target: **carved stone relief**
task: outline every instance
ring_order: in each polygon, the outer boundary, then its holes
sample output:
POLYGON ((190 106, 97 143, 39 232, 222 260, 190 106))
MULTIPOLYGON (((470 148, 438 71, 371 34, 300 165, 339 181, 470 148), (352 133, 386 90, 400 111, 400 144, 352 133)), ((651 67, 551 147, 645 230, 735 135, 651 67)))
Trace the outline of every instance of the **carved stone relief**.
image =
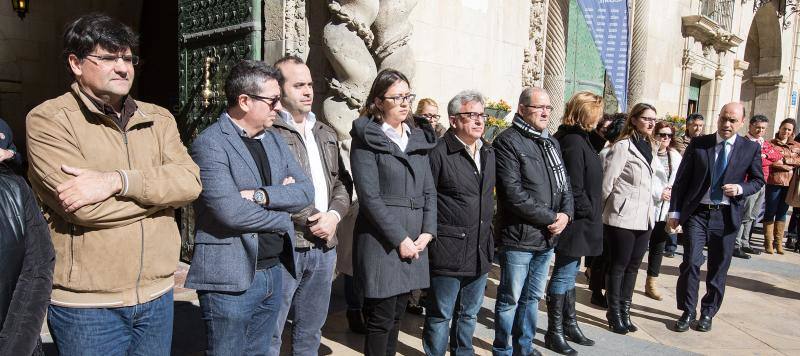
POLYGON ((546 22, 545 24, 546 14, 546 0, 531 0, 529 34, 529 47, 524 50, 524 57, 522 67, 522 87, 542 86, 544 60, 545 40, 546 22))

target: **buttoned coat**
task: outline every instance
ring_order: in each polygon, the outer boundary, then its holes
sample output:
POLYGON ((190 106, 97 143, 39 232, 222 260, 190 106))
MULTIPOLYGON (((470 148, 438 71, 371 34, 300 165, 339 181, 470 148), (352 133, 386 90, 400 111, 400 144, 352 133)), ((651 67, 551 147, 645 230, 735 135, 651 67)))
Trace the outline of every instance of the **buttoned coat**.
POLYGON ((297 270, 293 239, 295 232, 290 216, 313 202, 313 186, 291 151, 278 133, 270 129, 266 130, 261 140, 269 161, 272 185, 262 186, 261 177, 254 159, 242 140, 236 127, 227 114, 223 114, 216 123, 208 127, 194 140, 191 150, 192 157, 199 167, 203 190, 194 204, 196 219, 195 248, 185 287, 198 290, 237 292, 246 290, 252 285, 258 254, 258 232, 274 232, 284 237, 284 247, 280 260, 292 276, 297 270), (269 198, 268 206, 264 207, 241 197, 240 190, 265 189, 269 198), (286 177, 292 177, 296 182, 288 185, 280 184, 286 177))
POLYGON ((484 140, 480 150, 479 170, 463 143, 458 139, 453 130, 448 130, 430 153, 431 171, 437 191, 437 224, 438 232, 437 239, 429 244, 431 273, 439 275, 473 277, 489 272, 493 259, 494 247, 492 225, 492 219, 494 212, 495 160, 494 149, 484 140))
POLYGON ((354 230, 354 244, 353 259, 355 280, 366 298, 386 298, 429 286, 428 248, 419 253, 419 259, 401 259, 398 252, 399 245, 407 237, 415 241, 422 232, 437 236, 436 208, 437 200, 429 163, 428 151, 434 147, 436 139, 430 126, 411 129, 407 146, 404 152, 385 135, 379 122, 369 117, 361 117, 353 122, 353 127, 350 133, 352 138, 351 165, 355 189, 360 203, 359 211, 354 230))
POLYGON ((559 142, 565 167, 570 178, 574 204, 574 215, 573 220, 563 231, 556 247, 556 252, 562 255, 576 257, 601 255, 603 248, 602 211, 602 194, 601 185, 597 184, 597 179, 603 175, 601 159, 592 143, 592 135, 576 126, 562 125, 554 136, 559 142))
MULTIPOLYGON (((611 145, 605 157, 602 184, 603 214, 603 223, 615 227, 641 231, 651 229, 655 222, 655 205, 653 199, 653 188, 654 170, 652 166, 638 150, 630 139, 623 139, 611 145)), ((653 157, 657 155, 654 150, 653 157)))

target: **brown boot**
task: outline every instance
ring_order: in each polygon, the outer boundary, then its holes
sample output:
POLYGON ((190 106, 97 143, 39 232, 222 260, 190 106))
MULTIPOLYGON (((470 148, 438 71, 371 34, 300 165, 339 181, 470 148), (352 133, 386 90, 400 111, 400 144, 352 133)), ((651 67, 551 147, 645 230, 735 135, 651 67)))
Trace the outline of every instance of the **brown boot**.
POLYGON ((776 221, 774 225, 774 241, 776 245, 776 253, 783 255, 784 253, 783 239, 784 235, 784 230, 786 223, 785 221, 776 221))
POLYGON ((764 222, 764 249, 766 254, 774 254, 773 248, 774 230, 774 226, 775 222, 764 222))
POLYGON ((657 277, 648 276, 646 280, 645 291, 645 295, 651 298, 659 301, 663 299, 662 295, 658 291, 657 282, 656 284, 657 277))

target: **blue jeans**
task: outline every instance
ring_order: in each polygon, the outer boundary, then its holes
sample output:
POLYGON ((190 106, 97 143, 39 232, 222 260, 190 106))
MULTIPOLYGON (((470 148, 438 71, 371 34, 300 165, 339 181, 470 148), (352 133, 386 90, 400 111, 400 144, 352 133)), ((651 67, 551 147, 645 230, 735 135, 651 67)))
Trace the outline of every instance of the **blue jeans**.
POLYGON ((786 195, 788 191, 788 187, 768 184, 765 191, 765 205, 764 222, 785 221, 789 206, 785 201, 786 195))
POLYGON ((299 267, 297 274, 298 279, 293 278, 285 268, 281 268, 283 275, 283 289, 281 307, 279 312, 271 346, 270 354, 276 356, 280 354, 282 332, 290 310, 293 308, 291 349, 293 355, 317 355, 321 337, 321 330, 327 318, 333 277, 337 256, 335 249, 324 251, 317 248, 295 253, 299 267))
POLYGON ((501 272, 495 307, 495 336, 492 350, 494 355, 515 355, 528 355, 532 353, 533 341, 536 329, 536 322, 539 300, 543 297, 546 283, 550 260, 554 253, 552 249, 541 251, 520 251, 503 249, 499 254, 501 272), (509 344, 509 337, 513 339, 509 344))
POLYGON ((668 234, 668 237, 665 246, 665 252, 671 252, 673 253, 677 251, 678 242, 677 239, 677 234, 668 234))
POLYGON ((475 277, 456 277, 431 275, 431 283, 428 293, 428 308, 426 315, 423 332, 423 347, 426 355, 445 355, 448 343, 448 330, 450 341, 450 352, 451 356, 474 355, 472 341, 477 319, 477 315, 482 305, 488 273, 475 277))
POLYGON ((170 355, 173 321, 173 291, 169 292, 150 302, 128 307, 110 308, 73 308, 50 305, 48 311, 48 326, 59 354, 63 356, 80 355, 100 356, 123 355, 170 355))
POLYGON ((575 280, 578 270, 580 261, 580 257, 574 257, 556 254, 555 263, 549 283, 547 294, 559 295, 564 294, 568 291, 575 288, 575 280))
POLYGON ((242 292, 198 291, 203 320, 205 320, 208 345, 207 355, 267 355, 269 350, 279 311, 282 287, 282 268, 280 264, 267 269, 256 271, 250 288, 242 292))

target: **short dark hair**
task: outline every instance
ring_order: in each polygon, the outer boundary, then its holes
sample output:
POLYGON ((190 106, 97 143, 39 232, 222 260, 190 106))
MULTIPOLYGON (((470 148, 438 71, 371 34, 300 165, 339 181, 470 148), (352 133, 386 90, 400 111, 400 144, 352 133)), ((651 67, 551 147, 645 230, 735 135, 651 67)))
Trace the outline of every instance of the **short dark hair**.
POLYGON ((694 113, 692 114, 691 114, 687 117, 686 122, 688 124, 694 121, 698 120, 705 121, 705 120, 702 114, 698 113, 694 113))
POLYGON ((131 28, 119 21, 107 15, 100 13, 92 13, 78 18, 69 23, 65 28, 63 36, 63 49, 62 56, 69 74, 74 75, 69 65, 68 59, 70 54, 74 54, 78 59, 83 59, 98 46, 110 52, 115 53, 129 49, 134 50, 138 45, 138 35, 133 32, 131 28))
POLYGON ((271 80, 282 81, 282 75, 278 70, 261 61, 249 60, 242 60, 232 67, 226 79, 224 88, 227 104, 229 108, 237 105, 238 97, 243 94, 256 94, 261 92, 263 83, 271 80))
POLYGON ((758 114, 760 115, 755 115, 750 119, 749 124, 762 123, 767 123, 769 122, 768 118, 764 115, 762 115, 758 114))
POLYGON ((607 129, 605 135, 605 139, 610 142, 615 142, 622 132, 624 126, 627 119, 627 113, 617 113, 612 115, 611 116, 611 123, 607 129))
MULTIPOLYGON (((285 63, 289 63, 297 65, 306 65, 303 59, 297 56, 293 55, 287 55, 283 57, 274 62, 273 67, 280 71, 280 66, 285 63)), ((282 89, 285 81, 285 77, 281 76, 281 78, 278 82, 282 89)))
MULTIPOLYGON (((364 104, 360 111, 360 115, 365 116, 371 116, 382 123, 382 114, 374 103, 376 98, 383 98, 383 97, 392 85, 399 81, 403 81, 410 86, 410 83, 406 76, 401 72, 394 69, 388 68, 380 71, 373 82, 370 91, 364 104)), ((411 115, 409 111, 409 118, 411 115)))

